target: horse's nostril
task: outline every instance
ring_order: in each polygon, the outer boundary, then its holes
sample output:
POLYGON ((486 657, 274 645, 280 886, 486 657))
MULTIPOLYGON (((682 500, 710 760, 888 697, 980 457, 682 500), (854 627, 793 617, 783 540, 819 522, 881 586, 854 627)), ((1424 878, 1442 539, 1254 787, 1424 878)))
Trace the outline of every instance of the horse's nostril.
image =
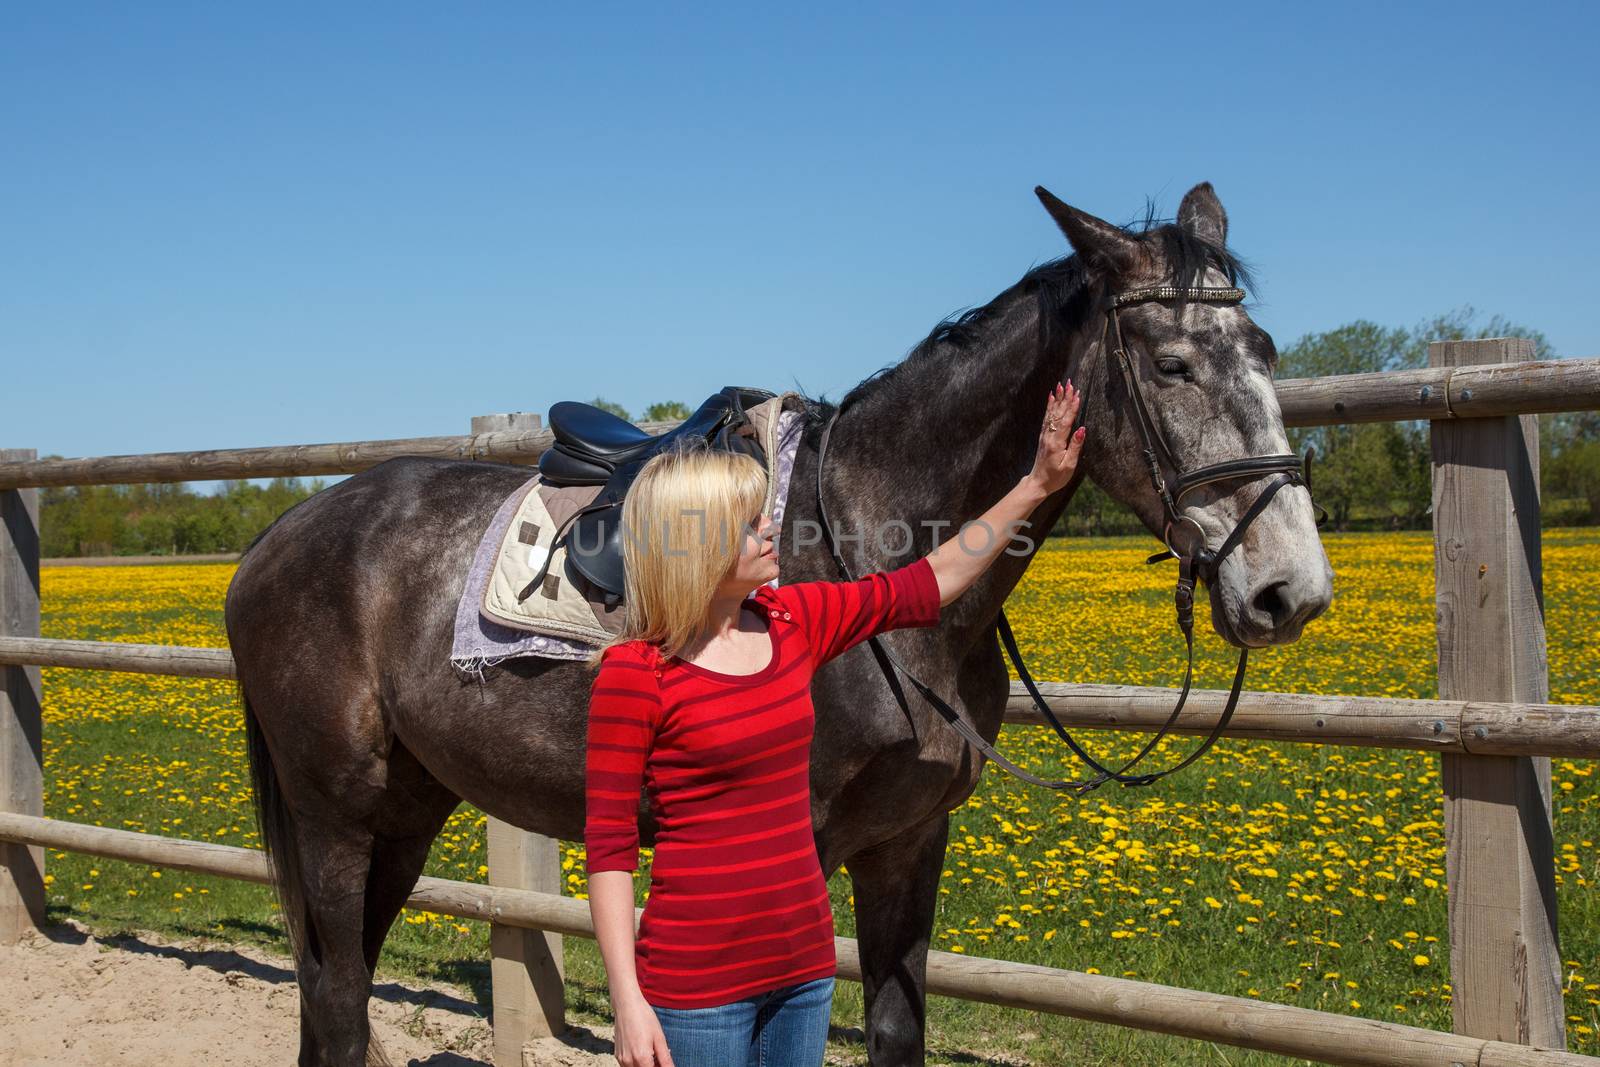
POLYGON ((1276 623, 1281 622, 1288 612, 1288 606, 1283 593, 1289 584, 1284 580, 1266 585, 1252 600, 1252 606, 1276 623))

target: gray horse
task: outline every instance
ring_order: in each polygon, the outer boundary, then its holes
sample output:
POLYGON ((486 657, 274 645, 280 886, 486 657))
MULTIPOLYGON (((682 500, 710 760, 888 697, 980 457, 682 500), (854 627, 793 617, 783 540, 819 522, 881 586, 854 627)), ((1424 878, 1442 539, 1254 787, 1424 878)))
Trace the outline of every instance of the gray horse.
MULTIPOLYGON (((448 815, 464 800, 509 823, 556 839, 582 839, 586 707, 593 671, 577 662, 519 658, 489 669, 481 682, 460 676, 448 662, 454 611, 475 546, 494 511, 530 474, 521 466, 410 457, 392 459, 327 489, 285 512, 244 553, 226 598, 225 625, 237 665, 258 814, 295 956, 301 1000, 301 1064, 350 1066, 384 1059, 369 1037, 367 1003, 379 951, 448 815)), ((1053 385, 1069 376, 1082 392, 1088 433, 1077 477, 1088 476, 1162 537, 1167 519, 1144 462, 1127 383, 1109 364, 1105 314, 1112 294, 1142 285, 1234 285, 1243 269, 1225 248, 1226 215, 1208 183, 1185 195, 1175 224, 1119 228, 1040 194, 1076 254, 1039 266, 988 304, 941 324, 902 361, 855 386, 838 406, 809 399, 779 544, 784 581, 843 580, 824 543, 785 534, 800 521, 817 523, 817 446, 822 421, 837 411, 826 453, 827 516, 833 529, 870 530, 897 519, 912 527, 917 555, 984 510, 1029 468, 1044 402, 1053 385)), ((814 679, 813 816, 822 869, 829 876, 847 862, 854 892, 871 1064, 904 1067, 924 1063, 925 967, 951 812, 977 785, 985 761, 909 686, 905 714, 867 647, 857 647, 824 667, 814 679)), ((1185 467, 1289 450, 1271 379, 1274 344, 1239 306, 1155 301, 1122 309, 1121 328, 1153 417, 1185 467)), ((1208 583, 1213 628, 1234 646, 1291 643, 1331 599, 1332 573, 1316 532, 1309 492, 1294 485, 1277 494, 1208 583)), ((996 638, 997 614, 1032 558, 1006 551, 934 628, 885 635, 903 665, 960 711, 987 741, 999 734, 1010 681, 996 638)), ((1201 487, 1184 507, 1215 545, 1233 530, 1265 484, 1259 478, 1201 487)), ((842 546, 855 576, 904 564, 868 539, 842 546)), ((1032 546, 1058 521, 1077 479, 1031 516, 1032 546)), ((652 845, 656 829, 641 803, 641 843, 652 845)))

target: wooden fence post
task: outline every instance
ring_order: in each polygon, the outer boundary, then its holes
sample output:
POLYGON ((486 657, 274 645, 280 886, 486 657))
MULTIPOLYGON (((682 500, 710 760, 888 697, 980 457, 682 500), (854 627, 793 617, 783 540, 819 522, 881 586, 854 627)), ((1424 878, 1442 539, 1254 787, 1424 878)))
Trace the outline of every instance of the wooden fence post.
MULTIPOLYGON (((493 1004, 494 1064, 498 1067, 523 1067, 523 1045, 530 1039, 560 1034, 565 1028, 563 935, 499 924, 491 924, 491 973, 493 1004)), ((488 878, 491 885, 559 894, 562 890, 560 842, 526 831, 490 816, 488 820, 488 878)), ((538 430, 543 422, 538 414, 518 413, 473 417, 470 430, 474 434, 505 430, 538 430)))
MULTIPOLYGON (((1549 757, 1442 755, 1454 1030, 1466 1036, 1562 1049, 1566 1046, 1555 896, 1549 757)), ((1542 595, 1538 427, 1536 415, 1432 421, 1431 426, 1439 695, 1441 699, 1545 702, 1548 686, 1542 595)), ((1532 359, 1532 343, 1520 338, 1431 343, 1428 357, 1435 368, 1532 359)))
MULTIPOLYGON (((0 666, 4 681, 0 688, 0 811, 36 816, 43 816, 41 669, 36 666, 0 666)), ((0 490, 0 635, 37 638, 40 634, 38 488, 0 490)), ((29 929, 42 928, 45 922, 44 848, 0 841, 0 945, 16 944, 29 929)), ((38 457, 35 449, 0 449, 0 462, 33 460, 38 457)))

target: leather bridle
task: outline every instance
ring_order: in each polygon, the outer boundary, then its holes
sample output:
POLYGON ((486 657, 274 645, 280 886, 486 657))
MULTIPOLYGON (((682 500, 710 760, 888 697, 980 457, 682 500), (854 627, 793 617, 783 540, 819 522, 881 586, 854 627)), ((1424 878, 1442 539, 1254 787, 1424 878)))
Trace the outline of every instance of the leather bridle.
MULTIPOLYGON (((1189 694, 1193 675, 1193 594, 1197 580, 1213 583, 1223 560, 1239 545, 1249 527, 1284 485, 1299 484, 1310 490, 1310 449, 1303 460, 1293 453, 1227 460, 1185 472, 1148 408, 1123 337, 1118 311, 1124 306, 1153 301, 1195 301, 1237 305, 1246 295, 1238 288, 1159 286, 1112 294, 1101 348, 1110 334, 1110 357, 1118 365, 1127 386, 1151 484, 1163 507, 1165 550, 1146 559, 1149 565, 1174 557, 1180 565, 1174 597, 1178 624, 1185 640, 1187 663, 1180 697, 1163 725, 1130 760, 1115 768, 1104 765, 1077 743, 1054 715, 1025 668, 1003 608, 998 617, 998 631, 1020 679, 1040 711, 1074 755, 1094 773, 1085 780, 1050 780, 1034 775, 1005 758, 953 709, 887 652, 875 635, 868 643, 908 719, 910 714, 893 668, 898 668, 963 737, 1015 776, 1038 785, 1085 793, 1113 780, 1125 786, 1146 786, 1191 764, 1211 748, 1224 731, 1235 710, 1245 674, 1248 648, 1241 648, 1229 696, 1221 715, 1205 740, 1179 763, 1155 773, 1129 774, 1157 745, 1175 724, 1189 694), (1183 512, 1183 496, 1207 484, 1277 475, 1257 497, 1217 550, 1210 549, 1202 526, 1183 512), (1170 481, 1163 467, 1173 472, 1170 481)), ((825 513, 823 486, 824 457, 831 428, 839 415, 837 409, 823 427, 817 457, 817 498, 820 520, 833 558, 847 580, 854 580, 838 549, 825 513)))

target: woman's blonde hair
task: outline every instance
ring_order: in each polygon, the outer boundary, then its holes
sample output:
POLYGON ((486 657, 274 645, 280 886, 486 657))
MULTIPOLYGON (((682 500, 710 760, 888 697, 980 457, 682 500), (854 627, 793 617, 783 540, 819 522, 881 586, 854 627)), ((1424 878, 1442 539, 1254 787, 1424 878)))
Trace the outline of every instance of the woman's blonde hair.
POLYGON ((687 440, 648 459, 628 489, 623 503, 621 539, 624 565, 624 620, 621 632, 588 656, 588 665, 597 667, 606 648, 637 638, 660 645, 662 657, 675 655, 702 631, 715 589, 737 561, 745 537, 754 534, 768 495, 768 476, 762 465, 749 455, 708 449, 703 442, 687 440))

